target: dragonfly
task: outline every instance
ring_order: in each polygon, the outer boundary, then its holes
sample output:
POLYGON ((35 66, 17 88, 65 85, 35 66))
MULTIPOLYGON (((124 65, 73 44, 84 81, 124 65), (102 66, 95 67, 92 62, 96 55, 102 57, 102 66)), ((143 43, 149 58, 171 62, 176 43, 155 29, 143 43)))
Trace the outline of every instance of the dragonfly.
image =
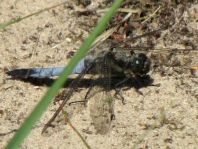
MULTIPOLYGON (((152 65, 151 60, 146 53, 149 53, 149 51, 143 52, 139 50, 144 48, 140 46, 138 50, 134 50, 134 47, 130 50, 115 43, 111 41, 106 41, 100 45, 102 46, 98 46, 98 50, 91 50, 86 57, 81 60, 73 70, 71 74, 77 74, 77 77, 69 84, 68 89, 64 89, 55 97, 55 101, 62 101, 58 109, 44 127, 42 132, 45 132, 59 114, 65 105, 71 99, 83 78, 88 74, 93 75, 93 79, 83 101, 85 105, 89 102, 90 112, 90 116, 92 120, 97 133, 103 134, 107 133, 111 126, 112 121, 115 117, 114 112, 114 106, 115 98, 111 93, 111 89, 114 89, 117 95, 119 95, 123 102, 123 98, 118 88, 125 83, 127 83, 130 78, 135 78, 137 84, 141 84, 141 79, 147 77, 152 65), (121 78, 119 81, 114 84, 114 78, 121 78)), ((29 78, 48 78, 58 76, 61 74, 65 67, 50 67, 48 68, 25 68, 15 69, 7 72, 8 75, 14 78, 24 79, 29 78)), ((155 52, 161 52, 164 54, 165 51, 172 53, 166 58, 171 59, 175 55, 168 50, 159 49, 155 52)), ((185 50, 174 49, 174 51, 178 51, 180 52, 185 50)), ((121 21, 118 25, 120 26, 125 21, 121 21)), ((175 66, 179 63, 174 60, 175 66)), ((119 28, 115 25, 114 29, 116 30, 119 28)), ((165 63, 162 58, 162 63, 167 64, 166 61, 165 63)), ((132 38, 133 40, 139 38, 139 36, 136 38, 132 38)), ((85 3, 89 4, 88 0, 85 3)), ((149 47, 144 49, 151 49, 149 47)))
MULTIPOLYGON (((151 63, 150 59, 145 54, 140 52, 138 53, 132 50, 128 50, 122 47, 115 46, 116 44, 110 40, 107 40, 98 47, 101 50, 92 50, 88 53, 86 57, 81 60, 73 70, 71 74, 75 74, 79 75, 69 84, 69 90, 65 89, 56 96, 55 101, 63 101, 53 116, 44 127, 42 132, 45 132, 61 111, 64 106, 72 96, 78 87, 78 85, 83 78, 84 78, 86 74, 91 74, 94 78, 90 84, 90 86, 85 96, 84 101, 85 104, 89 103, 90 111, 90 116, 93 122, 94 127, 97 133, 102 134, 106 134, 111 127, 111 123, 115 116, 114 113, 114 107, 115 97, 111 94, 111 90, 114 89, 119 97, 124 100, 118 89, 122 84, 132 77, 138 80, 138 78, 144 78, 148 73, 150 71, 151 63), (116 84, 113 82, 113 78, 121 78, 116 84)), ((21 79, 25 78, 46 78, 51 77, 58 76, 63 72, 64 67, 51 67, 47 68, 26 68, 14 69, 7 72, 7 74, 13 78, 17 78, 21 79)))

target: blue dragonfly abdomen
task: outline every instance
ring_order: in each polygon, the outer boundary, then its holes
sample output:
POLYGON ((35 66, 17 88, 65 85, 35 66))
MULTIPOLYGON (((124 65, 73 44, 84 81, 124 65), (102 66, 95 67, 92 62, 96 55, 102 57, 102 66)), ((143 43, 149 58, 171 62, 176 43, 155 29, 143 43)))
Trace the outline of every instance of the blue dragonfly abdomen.
MULTIPOLYGON (((62 73, 65 67, 51 67, 47 68, 28 68, 14 69, 10 71, 7 72, 7 74, 15 78, 31 78, 29 77, 36 78, 44 78, 58 76, 62 73)), ((88 62, 84 59, 83 59, 76 65, 77 66, 73 69, 72 74, 79 74, 85 70, 87 65, 84 63, 88 62)))

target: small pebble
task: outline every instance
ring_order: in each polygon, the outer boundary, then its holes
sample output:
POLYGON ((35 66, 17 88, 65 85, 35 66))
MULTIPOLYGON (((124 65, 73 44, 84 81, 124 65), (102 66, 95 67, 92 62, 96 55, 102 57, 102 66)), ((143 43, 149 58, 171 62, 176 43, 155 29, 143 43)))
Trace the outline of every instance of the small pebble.
POLYGON ((198 77, 198 64, 197 66, 191 67, 191 74, 194 76, 198 77))

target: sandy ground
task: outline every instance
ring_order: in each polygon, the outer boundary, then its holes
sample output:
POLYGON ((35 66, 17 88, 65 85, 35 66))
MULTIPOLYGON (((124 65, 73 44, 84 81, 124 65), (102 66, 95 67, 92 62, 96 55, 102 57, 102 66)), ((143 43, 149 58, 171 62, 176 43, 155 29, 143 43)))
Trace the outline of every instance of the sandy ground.
MULTIPOLYGON (((144 95, 140 95, 132 88, 124 92, 124 96, 126 103, 124 106, 119 100, 115 102, 115 119, 109 132, 105 135, 96 134, 89 115, 89 109, 78 106, 68 107, 72 116, 70 119, 74 126, 76 127, 92 148, 110 148, 117 149, 121 148, 125 149, 132 148, 136 143, 138 148, 150 148, 154 149, 158 148, 167 149, 196 149, 198 145, 198 79, 187 70, 186 73, 170 75, 161 75, 157 71, 150 74, 154 80, 154 84, 160 84, 160 87, 148 87, 139 89, 144 95)), ((17 80, 9 80, 5 73, 5 68, 14 68, 48 66, 65 65, 68 60, 67 54, 71 51, 75 51, 79 46, 81 42, 88 34, 87 25, 91 28, 95 25, 98 17, 88 16, 77 16, 74 10, 65 6, 61 6, 52 10, 43 13, 37 16, 31 17, 0 32, 0 114, 0 148, 4 148, 10 138, 14 135, 14 131, 19 127, 47 90, 48 86, 36 86, 29 83, 17 80)), ((47 134, 41 136, 41 131, 44 125, 52 115, 58 106, 52 103, 48 109, 33 129, 21 147, 30 149, 77 148, 86 148, 80 139, 72 129, 61 120, 57 122, 55 128, 49 130, 47 134)), ((16 17, 26 15, 36 11, 56 4, 61 1, 44 0, 46 1, 32 0, 27 1, 23 0, 4 0, 0 2, 0 22, 4 22, 16 17)), ((73 98, 81 99, 85 93, 85 88, 79 94, 75 94, 73 98)), ((196 20, 194 31, 198 33, 198 20, 196 20)), ((193 59, 196 64, 198 56, 196 53, 193 59)), ((97 7, 97 0, 93 5, 88 7, 97 7)), ((198 6, 194 5, 196 11, 198 14, 198 6)))

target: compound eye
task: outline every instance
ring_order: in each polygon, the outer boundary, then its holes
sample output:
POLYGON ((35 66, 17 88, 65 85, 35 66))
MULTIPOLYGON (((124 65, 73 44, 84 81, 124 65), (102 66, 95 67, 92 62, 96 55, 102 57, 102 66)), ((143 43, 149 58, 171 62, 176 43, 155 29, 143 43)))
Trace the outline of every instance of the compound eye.
POLYGON ((131 63, 131 69, 132 69, 134 74, 141 75, 143 75, 149 72, 150 68, 150 61, 145 54, 141 53, 137 54, 133 57, 133 59, 131 63))

